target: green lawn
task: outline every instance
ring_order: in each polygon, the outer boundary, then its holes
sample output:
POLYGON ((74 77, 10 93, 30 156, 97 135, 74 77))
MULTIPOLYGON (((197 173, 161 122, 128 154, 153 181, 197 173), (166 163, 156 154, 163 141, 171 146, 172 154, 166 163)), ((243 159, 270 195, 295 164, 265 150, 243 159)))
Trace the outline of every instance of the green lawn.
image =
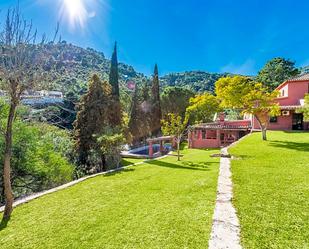
POLYGON ((96 177, 64 190, 45 196, 16 208, 8 225, 0 233, 0 248, 45 248, 61 249, 84 248, 200 248, 207 248, 211 228, 212 218, 215 202, 219 164, 218 159, 208 157, 213 153, 217 153, 217 150, 184 150, 184 156, 181 162, 177 162, 177 158, 172 156, 158 161, 152 161, 136 166, 131 167, 119 173, 96 177))
POLYGON ((264 143, 261 139, 261 134, 256 133, 243 140, 237 145, 230 149, 230 153, 239 158, 232 161, 232 168, 234 187, 234 202, 240 219, 242 243, 245 248, 265 248, 269 249, 274 248, 309 248, 309 133, 291 132, 268 132, 268 141, 264 143))
POLYGON ((142 162, 148 159, 131 158, 123 158, 121 161, 121 165, 124 166, 126 166, 137 163, 142 162))

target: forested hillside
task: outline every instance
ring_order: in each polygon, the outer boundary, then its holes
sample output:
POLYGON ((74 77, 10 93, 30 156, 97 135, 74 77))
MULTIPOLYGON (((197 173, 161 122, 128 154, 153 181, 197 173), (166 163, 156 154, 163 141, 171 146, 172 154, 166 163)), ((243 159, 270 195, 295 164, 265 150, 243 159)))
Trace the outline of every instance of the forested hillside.
POLYGON ((161 85, 164 86, 176 86, 187 87, 196 92, 203 92, 207 91, 212 92, 214 91, 214 83, 220 78, 228 75, 230 74, 224 73, 225 74, 215 73, 211 73, 200 71, 190 71, 186 72, 178 73, 173 73, 165 75, 166 76, 161 77, 161 85))
MULTIPOLYGON (((51 58, 46 66, 46 70, 54 70, 55 80, 49 86, 50 90, 59 90, 66 94, 71 91, 79 95, 85 92, 87 87, 87 83, 92 73, 96 73, 101 76, 101 78, 107 80, 110 68, 110 60, 105 57, 104 54, 93 49, 89 48, 85 49, 65 42, 64 41, 58 44, 48 44, 51 58)), ((143 74, 138 73, 130 66, 120 63, 119 66, 119 74, 122 85, 128 80, 135 80, 144 78, 143 74)))
MULTIPOLYGON (((50 53, 50 59, 45 68, 47 71, 53 70, 55 76, 53 81, 48 86, 49 90, 57 90, 62 91, 65 95, 70 92, 72 92, 77 95, 84 93, 87 87, 87 83, 92 73, 96 72, 103 79, 107 80, 110 68, 110 59, 106 58, 103 53, 90 48, 85 49, 68 43, 64 41, 57 44, 48 44, 48 50, 50 53)), ((160 77, 160 82, 161 86, 184 86, 196 92, 201 92, 208 91, 213 92, 214 88, 214 83, 221 77, 228 74, 210 73, 199 71, 187 71, 189 72, 175 73, 168 74, 160 77)), ((123 90, 127 88, 127 82, 132 81, 137 83, 145 82, 148 78, 141 73, 136 72, 132 66, 126 64, 120 63, 119 66, 120 86, 123 90)))

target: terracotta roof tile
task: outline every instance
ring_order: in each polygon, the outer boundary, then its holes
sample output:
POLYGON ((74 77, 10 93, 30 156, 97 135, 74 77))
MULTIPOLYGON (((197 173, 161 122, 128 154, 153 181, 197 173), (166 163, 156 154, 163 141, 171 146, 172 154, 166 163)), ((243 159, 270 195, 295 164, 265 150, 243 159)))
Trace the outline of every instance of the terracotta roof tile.
POLYGON ((300 81, 306 81, 308 80, 309 82, 309 73, 306 73, 299 75, 291 78, 287 80, 287 82, 300 81))

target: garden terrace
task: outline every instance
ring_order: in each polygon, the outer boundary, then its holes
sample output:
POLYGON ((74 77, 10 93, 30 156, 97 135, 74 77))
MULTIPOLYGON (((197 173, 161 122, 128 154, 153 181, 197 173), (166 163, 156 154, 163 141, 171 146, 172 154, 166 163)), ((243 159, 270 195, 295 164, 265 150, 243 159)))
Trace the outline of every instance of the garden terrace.
POLYGON ((0 241, 1 249, 11 248, 35 249, 44 248, 62 249, 67 248, 203 248, 208 244, 216 195, 218 172, 219 165, 218 158, 210 158, 211 154, 218 153, 218 150, 204 150, 186 149, 182 151, 183 156, 182 161, 178 162, 176 157, 169 157, 159 160, 152 160, 140 165, 131 167, 118 173, 110 174, 93 178, 61 191, 40 198, 15 208, 10 222, 0 232, 0 241))
POLYGON ((293 132, 273 131, 268 133, 268 141, 262 141, 260 137, 260 133, 254 133, 240 142, 235 146, 229 149, 229 153, 233 155, 237 159, 232 161, 232 169, 234 188, 234 204, 237 210, 240 221, 241 229, 242 245, 246 248, 308 248, 309 242, 309 133, 303 132, 293 132))

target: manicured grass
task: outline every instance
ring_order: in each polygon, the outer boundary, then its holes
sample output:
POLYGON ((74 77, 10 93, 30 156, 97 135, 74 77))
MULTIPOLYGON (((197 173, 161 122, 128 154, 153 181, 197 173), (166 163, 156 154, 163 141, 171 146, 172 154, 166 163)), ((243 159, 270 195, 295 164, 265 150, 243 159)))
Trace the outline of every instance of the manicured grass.
POLYGON ((0 241, 1 249, 10 248, 62 248, 174 248, 207 248, 210 233, 216 194, 218 172, 219 166, 218 159, 209 157, 213 153, 217 153, 217 150, 184 150, 182 161, 178 163, 176 157, 171 156, 161 160, 148 162, 140 165, 131 167, 118 173, 93 178, 65 190, 48 195, 15 208, 12 218, 6 227, 0 233, 0 241))
POLYGON ((234 187, 234 202, 240 219, 242 243, 245 248, 265 248, 269 249, 274 248, 309 248, 309 133, 293 132, 268 132, 268 141, 261 141, 261 134, 256 133, 246 138, 237 145, 230 149, 230 153, 239 158, 232 161, 232 168, 234 187))
POLYGON ((121 165, 124 166, 126 166, 141 162, 145 161, 146 159, 130 158, 123 158, 121 161, 121 165))

